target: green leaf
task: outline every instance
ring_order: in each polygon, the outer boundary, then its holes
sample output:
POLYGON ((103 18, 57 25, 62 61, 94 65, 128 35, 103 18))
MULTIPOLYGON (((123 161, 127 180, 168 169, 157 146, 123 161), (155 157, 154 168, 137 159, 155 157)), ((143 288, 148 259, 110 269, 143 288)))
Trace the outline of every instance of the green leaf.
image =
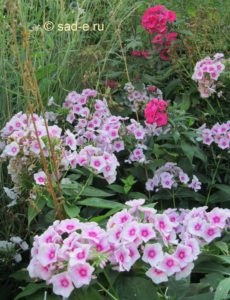
POLYGON ((175 91, 176 87, 181 84, 181 83, 180 79, 173 79, 173 81, 172 79, 166 87, 165 90, 165 97, 167 98, 172 91, 175 91))
POLYGON ((30 225, 30 224, 35 217, 39 214, 44 207, 46 203, 46 200, 45 202, 44 198, 38 196, 34 201, 32 199, 29 203, 28 212, 28 225, 30 225))
POLYGON ((65 203, 64 206, 65 212, 67 213, 68 217, 73 218, 78 217, 80 212, 80 208, 78 206, 69 204, 67 203, 65 203))
POLYGON ((116 184, 112 184, 106 187, 112 190, 117 193, 122 194, 124 194, 124 190, 123 186, 116 184))
POLYGON ((147 200, 148 198, 145 194, 138 192, 131 192, 129 195, 130 199, 142 199, 140 198, 147 200))
POLYGON ((228 185, 220 184, 216 184, 213 186, 220 190, 224 192, 229 195, 229 201, 230 199, 230 186, 228 185))
POLYGON ((208 283, 212 288, 216 289, 220 281, 224 279, 224 276, 221 274, 214 272, 213 273, 209 273, 205 275, 205 276, 201 281, 201 282, 206 283, 208 283))
POLYGON ((194 273, 202 273, 217 272, 221 274, 230 276, 230 267, 226 267, 215 262, 208 261, 206 262, 200 263, 199 265, 195 267, 194 273))
POLYGON ((99 198, 94 197, 92 198, 88 198, 82 201, 78 201, 78 203, 79 205, 95 207, 100 208, 109 208, 107 209, 119 208, 121 209, 125 207, 123 204, 114 201, 108 200, 107 200, 99 198))
POLYGON ((228 246, 225 242, 221 241, 218 241, 213 244, 222 252, 222 253, 227 255, 229 254, 228 247, 228 246))
POLYGON ((126 300, 155 300, 159 299, 156 288, 150 280, 141 277, 133 276, 126 276, 122 274, 118 278, 115 284, 115 288, 119 297, 119 299, 126 300))
POLYGON ((184 299, 184 297, 187 293, 189 288, 190 282, 190 278, 188 278, 178 281, 173 278, 170 278, 170 279, 167 285, 168 285, 168 296, 169 294, 170 298, 180 300, 184 299))
POLYGON ((18 281, 31 281, 31 277, 30 279, 29 274, 27 270, 26 269, 23 269, 19 270, 10 275, 9 277, 13 278, 18 281))
POLYGON ((81 195, 91 197, 110 197, 114 195, 109 192, 104 191, 100 189, 90 186, 88 187, 83 191, 81 195))
POLYGON ((188 188, 182 188, 182 189, 175 193, 176 197, 183 198, 191 198, 199 202, 204 203, 205 199, 205 196, 197 192, 193 191, 188 188))
POLYGON ((191 163, 192 163, 192 162, 195 152, 194 146, 193 146, 190 144, 186 143, 182 143, 181 146, 182 150, 191 163))
POLYGON ((77 194, 81 191, 82 187, 82 185, 76 182, 75 183, 61 184, 61 187, 64 194, 68 196, 73 196, 77 194))
POLYGON ((117 212, 121 210, 121 208, 120 207, 116 208, 109 210, 106 214, 94 217, 90 219, 90 221, 94 222, 93 221, 98 223, 104 220, 105 219, 106 219, 117 212))
POLYGON ((213 294, 211 293, 204 293, 196 295, 183 298, 183 300, 213 300, 213 294))
POLYGON ((227 202, 229 201, 229 195, 226 193, 222 191, 218 191, 214 193, 210 196, 209 201, 210 203, 214 203, 227 202))
POLYGON ((194 155, 194 156, 198 158, 206 164, 207 162, 207 157, 203 151, 197 147, 194 147, 195 150, 194 155))
POLYGON ((18 294, 15 298, 14 300, 23 299, 24 297, 32 295, 39 290, 45 288, 47 288, 47 285, 44 283, 30 283, 25 287, 24 287, 23 291, 18 294))
POLYGON ((124 190, 125 194, 129 194, 127 193, 131 190, 132 186, 136 183, 136 180, 135 180, 133 175, 129 175, 127 178, 123 179, 120 180, 124 183, 124 190))
POLYGON ((230 286, 230 277, 228 277, 221 281, 218 285, 215 293, 214 300, 220 300, 229 299, 228 294, 229 296, 230 286))
POLYGON ((72 295, 67 299, 72 300, 101 300, 103 299, 99 293, 95 288, 91 287, 90 287, 86 289, 75 289, 74 293, 70 294, 72 295))

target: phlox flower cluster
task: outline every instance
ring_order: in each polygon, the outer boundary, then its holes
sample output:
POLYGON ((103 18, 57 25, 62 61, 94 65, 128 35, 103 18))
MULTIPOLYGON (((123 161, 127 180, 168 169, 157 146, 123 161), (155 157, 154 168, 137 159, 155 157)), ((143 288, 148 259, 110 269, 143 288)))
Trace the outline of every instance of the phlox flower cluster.
POLYGON ((212 126, 212 128, 206 128, 206 124, 202 125, 201 127, 197 129, 197 140, 200 141, 209 146, 213 143, 215 143, 219 148, 224 149, 229 149, 230 147, 230 121, 225 122, 227 123, 223 123, 221 124, 217 123, 212 126))
POLYGON ((164 60, 168 60, 169 59, 167 55, 170 47, 176 39, 178 34, 175 32, 169 32, 168 23, 173 23, 176 19, 176 13, 167 9, 164 5, 157 5, 156 6, 148 8, 144 13, 142 17, 142 27, 150 33, 155 35, 151 42, 156 45, 157 45, 156 50, 160 53, 160 57, 164 60))
POLYGON ((178 183, 182 184, 187 187, 192 189, 196 192, 201 189, 201 183, 197 177, 194 174, 192 179, 179 167, 178 167, 176 163, 169 162, 164 165, 156 170, 154 174, 153 178, 147 180, 146 185, 146 189, 149 191, 154 191, 155 189, 156 193, 160 188, 170 189, 178 187, 178 183))
POLYGON ((21 253, 29 249, 29 247, 26 241, 22 240, 22 238, 18 236, 12 236, 9 241, 5 240, 0 240, 0 254, 1 252, 0 262, 5 263, 7 263, 13 259, 14 262, 19 263, 22 259, 21 253))
POLYGON ((216 53, 213 59, 212 60, 209 56, 197 62, 195 66, 193 76, 192 74, 192 79, 197 82, 198 82, 198 89, 202 98, 207 98, 211 96, 212 94, 216 92, 216 82, 223 71, 225 67, 223 63, 224 54, 220 53, 216 53))
POLYGON ((69 110, 66 121, 73 125, 72 130, 67 129, 65 133, 64 143, 67 148, 64 154, 62 162, 65 168, 75 168, 78 166, 82 166, 90 168, 97 174, 102 173, 105 179, 110 183, 114 182, 116 178, 116 169, 119 164, 117 158, 114 153, 124 150, 124 142, 121 137, 120 134, 122 123, 125 118, 111 115, 108 105, 106 100, 95 99, 97 92, 94 90, 86 89, 80 94, 74 91, 68 94, 63 106, 69 110))
POLYGON ((148 147, 143 144, 137 144, 134 150, 130 153, 129 158, 124 162, 130 163, 130 164, 134 162, 138 162, 140 164, 147 163, 146 157, 144 153, 144 150, 148 149, 146 148, 148 147))
MULTIPOLYGON (((24 114, 20 112, 13 116, 1 131, 1 138, 6 142, 1 144, 2 152, 1 159, 9 159, 8 170, 14 184, 14 191, 17 195, 20 191, 19 180, 23 170, 27 169, 32 176, 36 184, 45 186, 47 182, 47 178, 44 170, 36 168, 36 161, 39 165, 41 150, 46 158, 50 156, 49 139, 54 147, 53 149, 57 155, 58 160, 57 164, 60 178, 67 170, 83 166, 91 169, 94 173, 102 175, 110 184, 116 180, 117 170, 119 163, 117 159, 117 153, 125 149, 125 144, 127 135, 133 137, 133 144, 136 145, 134 149, 132 148, 129 159, 130 162, 145 162, 145 156, 143 152, 144 144, 149 136, 157 136, 170 129, 169 128, 159 129, 159 112, 156 113, 157 119, 157 123, 150 124, 146 122, 142 125, 139 121, 119 116, 112 115, 108 107, 106 99, 101 100, 96 98, 98 92, 90 89, 86 89, 79 93, 73 91, 68 94, 63 105, 67 113, 66 122, 63 127, 58 126, 58 113, 50 111, 45 114, 47 118, 45 123, 44 118, 33 113, 33 118, 29 115, 24 114), (57 124, 51 125, 55 121, 57 124)), ((133 103, 139 103, 143 106, 147 103, 153 94, 161 98, 162 94, 160 90, 152 86, 148 86, 143 93, 136 91, 132 84, 128 83, 125 87, 130 97, 132 95, 136 97, 133 103)), ((58 106, 51 97, 47 105, 56 107, 58 106)), ((163 101, 164 100, 159 100, 159 104, 163 101)))
MULTIPOLYGON (((67 148, 63 157, 62 162, 66 169, 71 168, 75 168, 78 166, 90 167, 98 174, 102 174, 106 180, 110 183, 114 182, 116 178, 116 169, 119 164, 115 154, 125 149, 125 145, 124 141, 127 134, 133 137, 137 144, 128 158, 129 162, 137 161, 142 163, 146 160, 143 151, 145 142, 147 137, 161 134, 164 130, 160 130, 153 124, 145 123, 144 125, 132 119, 111 115, 106 99, 95 99, 96 95, 96 91, 87 89, 87 94, 84 89, 81 95, 76 92, 69 93, 63 105, 69 112, 66 120, 73 125, 72 129, 66 130, 65 134, 64 143, 67 148), (123 123, 128 119, 128 124, 123 123), (139 145, 142 143, 141 148, 139 145)), ((129 95, 128 99, 134 103, 146 103, 149 99, 151 93, 161 94, 156 87, 153 92, 148 86, 149 92, 145 89, 142 93, 136 90, 131 83, 126 83, 125 88, 129 95), (134 99, 129 98, 133 95, 134 99)), ((164 124, 164 119, 160 120, 164 115, 163 100, 157 100, 157 109, 162 110, 155 113, 157 119, 156 124, 164 124)))
POLYGON ((148 148, 145 144, 149 136, 158 136, 161 134, 166 134, 170 129, 170 125, 165 128, 159 127, 158 128, 157 123, 149 124, 145 121, 145 125, 142 125, 134 119, 130 119, 130 124, 126 126, 126 129, 129 136, 134 137, 136 143, 135 147, 131 152, 128 159, 124 161, 130 163, 137 162, 142 164, 143 163, 148 163, 148 162, 144 153, 144 150, 147 150, 148 148))
MULTIPOLYGON (((116 171, 117 166, 120 166, 116 156, 112 153, 106 151, 102 151, 102 148, 91 146, 93 145, 89 145, 82 148, 78 153, 75 150, 74 152, 66 151, 62 161, 63 165, 65 164, 67 170, 70 166, 70 168, 74 169, 78 166, 81 166, 92 169, 94 173, 103 175, 109 184, 115 181, 117 172, 116 171)), ((119 149, 123 147, 122 141, 119 149)))
POLYGON ((168 119, 166 111, 167 107, 168 106, 166 101, 164 100, 158 100, 157 98, 153 98, 146 106, 144 112, 146 120, 146 123, 151 124, 156 123, 158 127, 159 127, 163 126, 167 124, 168 119))
POLYGON ((48 135, 54 147, 55 152, 60 153, 60 157, 62 152, 62 147, 60 139, 61 137, 62 129, 56 125, 51 126, 47 125, 47 130, 46 128, 44 119, 36 114, 33 114, 33 117, 29 115, 19 112, 10 119, 0 133, 1 138, 6 142, 2 150, 1 159, 9 159, 8 171, 15 186, 15 192, 18 192, 20 188, 19 185, 19 176, 23 169, 30 164, 34 159, 38 159, 40 155, 41 148, 45 157, 50 157, 48 142, 48 135))
POLYGON ((155 209, 143 205, 145 200, 139 199, 126 202, 127 208, 113 215, 107 222, 106 229, 102 229, 96 222, 83 223, 76 219, 68 219, 61 221, 55 221, 41 236, 35 236, 31 253, 32 257, 28 269, 30 277, 45 280, 48 284, 52 284, 54 293, 67 298, 75 288, 79 288, 90 283, 96 277, 95 272, 97 268, 103 269, 107 264, 119 272, 130 271, 135 262, 142 261, 146 276, 150 277, 153 282, 157 284, 168 281, 169 277, 174 276, 176 280, 187 277, 193 268, 194 264, 204 245, 208 244, 216 238, 221 236, 221 232, 229 226, 230 211, 226 209, 215 208, 207 213, 207 207, 201 207, 190 210, 167 209, 162 213, 158 213, 155 209))
POLYGON ((153 98, 157 98, 161 100, 162 100, 162 91, 158 88, 155 86, 147 86, 143 85, 142 90, 137 90, 131 82, 129 82, 125 84, 124 89, 127 93, 127 98, 129 101, 129 106, 131 107, 132 111, 137 112, 141 111, 146 104, 153 98))

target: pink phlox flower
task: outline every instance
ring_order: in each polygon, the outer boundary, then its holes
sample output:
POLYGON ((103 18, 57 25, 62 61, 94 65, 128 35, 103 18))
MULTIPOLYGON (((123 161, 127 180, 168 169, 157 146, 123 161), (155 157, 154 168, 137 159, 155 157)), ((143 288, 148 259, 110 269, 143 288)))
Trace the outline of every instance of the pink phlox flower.
POLYGON ((156 267, 153 267, 151 268, 145 273, 147 277, 148 277, 156 284, 163 283, 161 282, 166 282, 168 281, 168 277, 166 273, 166 272, 163 271, 156 267))
POLYGON ((68 267, 68 272, 73 283, 76 288, 79 288, 83 286, 84 285, 89 285, 91 280, 92 280, 92 275, 95 269, 88 263, 75 263, 77 264, 68 267))
POLYGON ((113 150, 117 152, 119 152, 125 149, 124 142, 125 141, 120 140, 116 140, 115 142, 114 140, 113 146, 113 150))
POLYGON ((131 221, 133 222, 126 223, 123 228, 123 230, 121 236, 122 239, 129 242, 133 242, 138 238, 140 238, 139 228, 139 224, 135 221, 131 221))
POLYGON ((70 147, 71 150, 76 150, 76 139, 74 134, 68 129, 67 128, 66 133, 65 144, 70 147))
POLYGON ((159 265, 159 268, 164 271, 167 275, 168 276, 170 276, 174 274, 175 273, 180 271, 180 268, 178 260, 172 255, 166 253, 163 259, 159 265))
POLYGON ((40 144, 37 140, 33 140, 30 145, 30 151, 38 155, 40 153, 40 149, 44 149, 45 147, 45 146, 44 142, 40 139, 40 144))
POLYGON ((179 173, 179 178, 181 182, 187 184, 189 182, 189 178, 187 174, 182 171, 182 172, 179 173))
POLYGON ((5 149, 4 149, 3 153, 8 156, 12 156, 14 157, 19 153, 20 149, 18 143, 14 142, 9 143, 11 144, 6 145, 5 149))
POLYGON ((91 223, 86 223, 82 229, 82 238, 84 239, 91 240, 96 243, 98 243, 103 236, 105 235, 105 231, 101 228, 99 227, 97 223, 93 222, 89 222, 91 223))
POLYGON ((104 159, 103 156, 92 156, 90 162, 90 166, 98 172, 102 171, 102 170, 105 166, 106 164, 104 159))
POLYGON ((139 206, 139 211, 143 212, 144 214, 144 220, 142 221, 147 222, 154 223, 155 217, 157 210, 153 208, 145 206, 143 207, 142 205, 140 208, 139 206))
POLYGON ((71 233, 81 228, 79 220, 75 218, 71 218, 73 219, 68 219, 62 220, 56 228, 57 231, 61 233, 68 232, 66 233, 71 233))
POLYGON ((102 240, 101 238, 99 242, 95 243, 95 250, 98 252, 105 252, 109 251, 110 247, 108 240, 108 237, 106 236, 102 238, 102 240))
POLYGON ((107 229, 114 227, 114 225, 123 225, 132 221, 133 220, 133 216, 126 210, 128 209, 123 209, 122 211, 115 214, 111 217, 110 218, 107 223, 107 229))
POLYGON ((62 131, 62 129, 56 125, 52 125, 54 126, 50 126, 49 125, 48 130, 50 137, 54 137, 60 139, 62 131))
POLYGON ((49 228, 41 235, 40 235, 39 239, 39 243, 57 243, 61 241, 61 236, 56 232, 58 231, 54 230, 53 226, 49 226, 49 228))
POLYGON ((197 257, 200 253, 201 252, 200 249, 199 243, 197 239, 195 238, 188 237, 184 240, 184 244, 189 247, 191 248, 193 258, 195 259, 193 260, 197 259, 197 257))
POLYGON ((174 255, 177 260, 178 261, 181 268, 184 268, 188 263, 192 262, 194 258, 192 254, 192 251, 190 247, 185 245, 179 244, 176 249, 176 250, 173 255, 174 255))
POLYGON ((147 263, 148 263, 152 266, 156 266, 163 260, 164 256, 161 244, 160 243, 157 243, 153 244, 146 244, 143 253, 142 260, 147 263))
POLYGON ((218 142, 217 144, 219 145, 217 146, 223 150, 226 149, 229 149, 230 147, 230 138, 222 137, 221 137, 218 142))
POLYGON ((151 224, 145 224, 141 223, 143 224, 139 224, 140 237, 145 243, 149 241, 150 240, 154 239, 156 236, 156 234, 153 228, 153 225, 151 224))
POLYGON ((191 183, 187 186, 191 188, 196 192, 201 189, 201 183, 198 178, 194 175, 193 176, 191 183))
POLYGON ((130 251, 125 246, 121 246, 121 247, 117 249, 114 253, 114 257, 118 266, 114 266, 116 267, 113 269, 117 269, 119 272, 128 271, 130 270, 132 265, 133 261, 130 256, 130 251))
POLYGON ((28 273, 29 271, 29 276, 32 278, 39 278, 43 280, 47 280, 50 279, 53 273, 53 269, 51 266, 51 265, 46 266, 42 266, 37 259, 38 258, 32 258, 27 268, 28 273))
POLYGON ((82 94, 83 96, 92 97, 96 97, 97 95, 97 91, 96 90, 87 88, 88 89, 83 89, 82 94))
POLYGON ((45 243, 39 246, 38 253, 37 258, 40 264, 45 267, 46 266, 57 261, 58 259, 58 251, 60 247, 60 245, 58 244, 49 243, 45 243))
POLYGON ((202 233, 202 238, 208 243, 209 243, 215 239, 216 238, 221 236, 221 232, 220 228, 212 225, 206 224, 205 223, 202 233))
POLYGON ((222 229, 225 227, 226 223, 226 221, 228 217, 224 209, 218 208, 216 207, 211 211, 207 213, 206 214, 207 217, 209 222, 213 225, 218 227, 222 229))
POLYGON ((52 276, 52 277, 49 282, 53 284, 53 293, 57 295, 59 295, 65 298, 68 298, 74 289, 71 279, 70 274, 67 272, 63 272, 52 276))
POLYGON ((162 172, 160 175, 161 180, 161 184, 163 188, 171 189, 173 185, 175 182, 173 174, 171 174, 168 172, 162 172))
POLYGON ((140 258, 140 254, 138 250, 137 246, 131 243, 131 244, 126 245, 127 249, 129 250, 130 264, 132 265, 140 258))
POLYGON ((188 232, 196 237, 196 236, 201 237, 202 237, 203 233, 204 225, 205 227, 206 223, 205 220, 199 217, 195 217, 191 218, 188 222, 187 229, 188 227, 188 232))
POLYGON ((87 244, 80 244, 78 248, 75 248, 71 253, 70 251, 69 258, 70 256, 69 262, 69 266, 72 266, 78 263, 85 263, 88 258, 89 253, 91 246, 87 244))
POLYGON ((36 184, 41 185, 45 185, 47 181, 47 177, 44 171, 39 171, 39 172, 34 174, 34 176, 33 176, 36 183, 36 184))
POLYGON ((177 245, 178 243, 177 234, 176 236, 176 231, 172 230, 174 231, 169 232, 171 233, 165 234, 166 233, 162 234, 161 232, 161 235, 164 245, 168 247, 170 245, 177 245))
POLYGON ((181 270, 175 274, 175 278, 176 280, 180 280, 189 276, 191 273, 194 267, 194 263, 190 262, 191 263, 188 263, 185 267, 181 268, 181 270))
POLYGON ((166 235, 170 232, 171 232, 173 228, 173 224, 174 223, 170 222, 169 217, 165 214, 156 214, 155 217, 155 224, 154 224, 157 231, 158 231, 164 235, 166 235))

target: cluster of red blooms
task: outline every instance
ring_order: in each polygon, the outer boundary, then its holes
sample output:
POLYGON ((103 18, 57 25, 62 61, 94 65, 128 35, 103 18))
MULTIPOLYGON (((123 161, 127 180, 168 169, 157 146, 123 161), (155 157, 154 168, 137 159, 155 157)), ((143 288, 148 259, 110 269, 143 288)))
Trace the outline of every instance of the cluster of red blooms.
POLYGON ((167 54, 170 47, 173 41, 175 41, 177 37, 177 33, 175 32, 169 32, 168 29, 167 23, 171 23, 175 21, 176 19, 176 13, 167 9, 166 8, 165 6, 161 5, 157 5, 153 7, 151 7, 145 11, 143 16, 142 17, 142 27, 147 30, 150 34, 155 34, 154 38, 152 39, 152 43, 156 45, 156 50, 160 52, 160 57, 164 60, 168 60, 169 58, 167 54))
POLYGON ((151 124, 156 123, 158 127, 159 127, 163 126, 167 124, 167 112, 166 114, 167 102, 164 100, 160 100, 156 98, 154 98, 147 104, 145 110, 144 110, 146 121, 146 123, 151 124))
POLYGON ((142 50, 133 50, 131 53, 132 56, 138 57, 142 57, 146 59, 149 57, 149 52, 145 50, 141 51, 142 50))

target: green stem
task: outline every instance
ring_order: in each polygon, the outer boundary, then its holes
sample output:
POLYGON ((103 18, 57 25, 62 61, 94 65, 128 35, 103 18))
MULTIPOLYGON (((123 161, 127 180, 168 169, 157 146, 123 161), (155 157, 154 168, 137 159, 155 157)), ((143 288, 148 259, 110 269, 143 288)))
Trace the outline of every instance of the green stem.
POLYGON ((210 185, 208 193, 205 204, 206 205, 208 204, 209 200, 213 185, 215 181, 215 179, 219 166, 221 159, 219 159, 217 163, 215 171, 212 178, 211 185, 210 185))
POLYGON ((112 298, 110 299, 116 300, 120 300, 117 298, 108 291, 103 285, 98 282, 97 283, 103 291, 104 291, 112 298))
POLYGON ((172 194, 173 202, 173 207, 176 208, 175 199, 175 195, 174 190, 172 190, 172 194))
POLYGON ((223 118, 223 116, 224 116, 222 108, 219 102, 219 99, 217 99, 218 106, 221 112, 223 118))
POLYGON ((104 268, 104 271, 103 271, 106 278, 112 291, 117 298, 117 296, 116 292, 110 280, 109 276, 104 268))
POLYGON ((92 173, 91 172, 87 180, 86 181, 86 182, 78 194, 77 193, 76 199, 79 199, 81 195, 89 184, 89 183, 93 177, 95 175, 92 173))
POLYGON ((208 101, 205 97, 206 102, 213 112, 215 115, 216 113, 216 111, 210 103, 210 101, 208 101))

